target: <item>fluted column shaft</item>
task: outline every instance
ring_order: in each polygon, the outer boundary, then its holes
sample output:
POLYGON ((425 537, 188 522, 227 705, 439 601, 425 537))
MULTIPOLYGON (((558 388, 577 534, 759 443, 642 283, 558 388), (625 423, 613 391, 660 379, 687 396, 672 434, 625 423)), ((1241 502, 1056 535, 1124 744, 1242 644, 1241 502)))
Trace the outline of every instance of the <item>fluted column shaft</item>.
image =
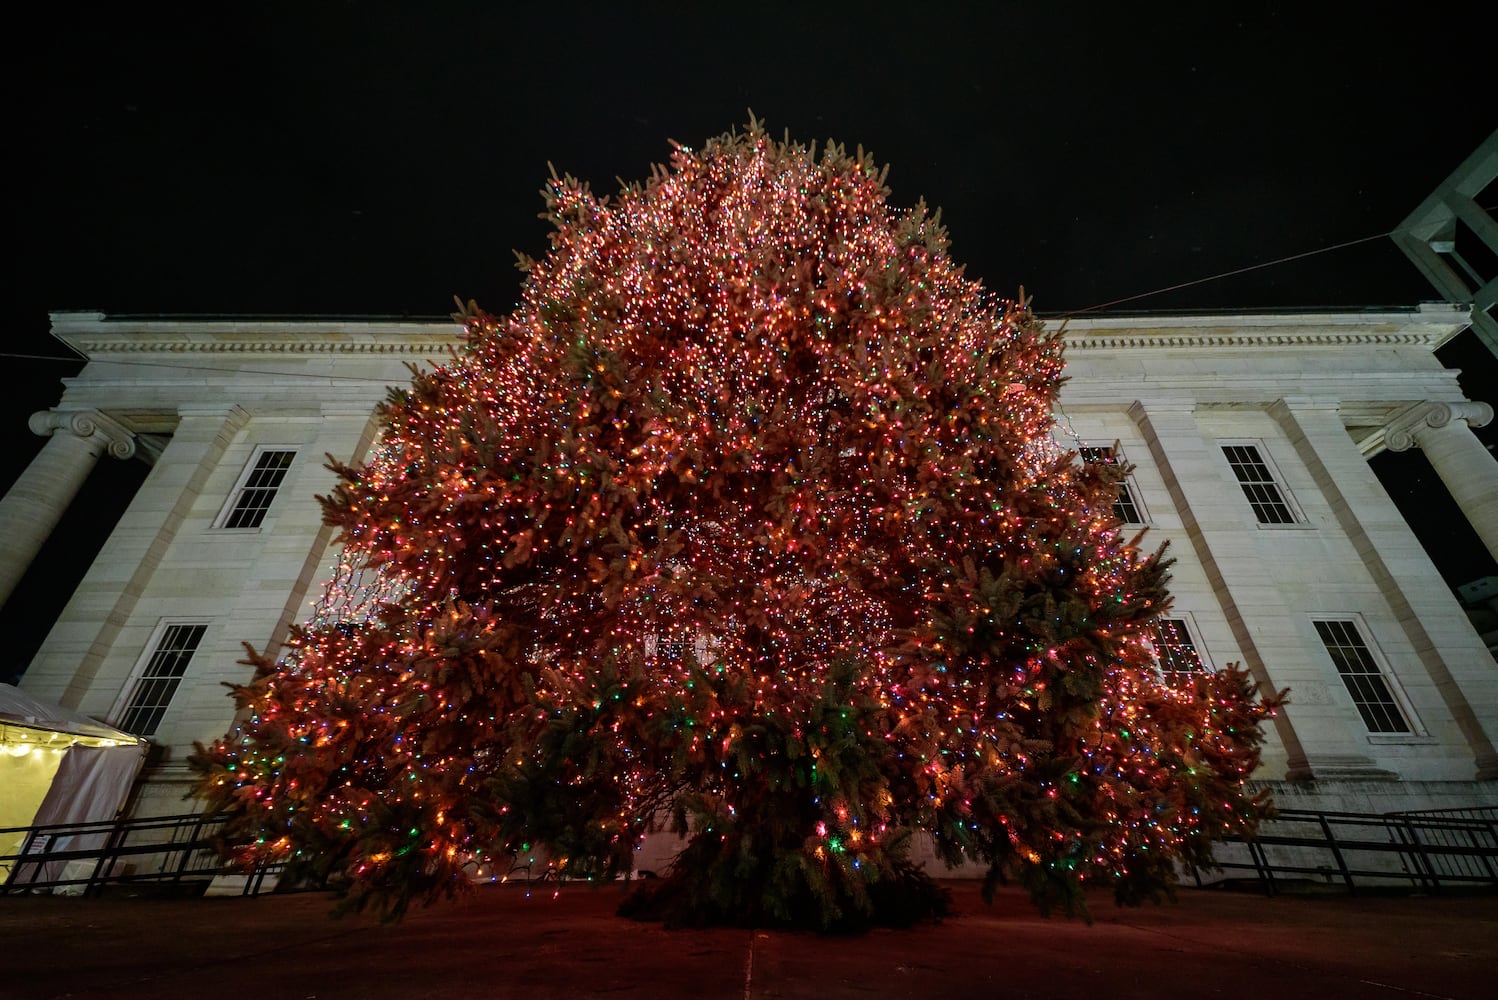
POLYGON ((1385 441, 1392 451, 1403 451, 1414 445, 1420 448, 1490 553, 1498 560, 1498 462, 1472 432, 1471 428, 1486 425, 1493 417, 1493 407, 1482 402, 1429 403, 1385 432, 1385 441))
POLYGON ((134 435, 103 415, 90 411, 51 411, 34 413, 28 423, 33 432, 51 438, 0 501, 0 606, 6 602, 101 456, 106 450, 115 457, 128 458, 135 453, 134 435))

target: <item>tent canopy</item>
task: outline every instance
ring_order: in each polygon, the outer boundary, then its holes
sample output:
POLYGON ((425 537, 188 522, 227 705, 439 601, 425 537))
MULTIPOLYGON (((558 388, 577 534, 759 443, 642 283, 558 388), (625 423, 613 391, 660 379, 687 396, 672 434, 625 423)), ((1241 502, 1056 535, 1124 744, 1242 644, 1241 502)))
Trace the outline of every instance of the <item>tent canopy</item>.
MULTIPOLYGON (((86 745, 134 745, 142 742, 139 738, 93 719, 74 710, 39 700, 12 685, 0 683, 0 727, 32 730, 31 736, 18 733, 16 738, 46 743, 54 742, 42 738, 41 733, 63 734, 82 738, 71 742, 80 742, 86 745)), ((5 737, 4 742, 8 745, 11 741, 5 737)))
MULTIPOLYGON (((9 684, 0 684, 0 857, 17 853, 27 837, 24 831, 7 833, 3 830, 54 823, 114 819, 125 804, 148 741, 61 706, 43 702, 9 684)), ((10 877, 12 865, 0 859, 0 884, 10 877)))

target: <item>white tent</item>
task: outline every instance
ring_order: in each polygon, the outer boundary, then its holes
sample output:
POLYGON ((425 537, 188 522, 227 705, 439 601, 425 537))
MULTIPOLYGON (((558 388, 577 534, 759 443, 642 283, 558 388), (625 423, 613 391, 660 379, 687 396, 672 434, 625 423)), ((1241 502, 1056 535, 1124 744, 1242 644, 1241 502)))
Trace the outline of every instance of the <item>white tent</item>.
MULTIPOLYGON (((38 700, 9 684, 0 684, 0 829, 47 824, 113 820, 125 804, 145 753, 147 741, 68 709, 38 700)), ((0 833, 0 857, 17 853, 24 841, 25 833, 0 833)), ((9 863, 0 860, 0 885, 11 876, 9 863)))

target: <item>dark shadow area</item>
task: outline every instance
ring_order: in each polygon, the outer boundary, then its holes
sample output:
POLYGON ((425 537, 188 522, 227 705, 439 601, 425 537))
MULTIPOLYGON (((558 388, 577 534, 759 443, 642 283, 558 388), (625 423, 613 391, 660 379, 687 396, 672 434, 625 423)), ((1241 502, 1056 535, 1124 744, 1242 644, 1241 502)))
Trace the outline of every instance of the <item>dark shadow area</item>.
MULTIPOLYGON (((1371 467, 1450 588, 1454 588, 1489 575, 1498 575, 1498 566, 1424 455, 1417 447, 1401 453, 1386 451, 1371 460, 1371 467)), ((1437 357, 1446 367, 1460 371, 1458 380, 1466 397, 1498 407, 1498 361, 1469 329, 1438 350, 1437 357)), ((1498 419, 1473 431, 1492 453, 1498 446, 1498 419)))
POLYGON ((0 633, 6 637, 10 653, 0 664, 0 682, 15 684, 43 645, 49 632, 151 469, 141 460, 118 461, 107 457, 101 459, 0 612, 0 633))

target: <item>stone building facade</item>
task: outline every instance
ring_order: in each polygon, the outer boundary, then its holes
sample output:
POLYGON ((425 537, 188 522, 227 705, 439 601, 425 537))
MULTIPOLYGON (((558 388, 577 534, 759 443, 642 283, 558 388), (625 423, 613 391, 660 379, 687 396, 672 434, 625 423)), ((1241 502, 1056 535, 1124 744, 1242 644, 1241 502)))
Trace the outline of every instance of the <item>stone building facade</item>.
MULTIPOLYGON (((1057 439, 1087 459, 1132 464, 1118 507, 1125 520, 1172 544, 1175 603, 1156 643, 1167 670, 1244 663, 1266 689, 1291 688, 1291 702, 1273 723, 1259 774, 1286 807, 1379 811, 1498 803, 1498 666, 1366 462, 1383 449, 1422 448, 1489 550, 1498 555, 1498 464, 1470 431, 1493 417, 1487 401, 1468 400, 1432 352, 1467 326, 1466 309, 1444 304, 1400 311, 1301 314, 1110 317, 1071 322, 1057 439)), ((53 315, 54 334, 90 359, 53 409, 32 416, 31 429, 50 440, 0 504, 0 598, 3 602, 95 463, 139 455, 154 465, 21 681, 25 691, 149 737, 156 746, 133 806, 138 816, 181 812, 191 744, 222 736, 234 718, 223 684, 246 681, 242 642, 273 653, 319 597, 337 559, 314 497, 331 486, 324 455, 355 461, 368 454, 377 436, 374 408, 389 386, 408 380, 407 364, 441 361, 461 334, 450 322, 120 319, 92 312, 53 315)))

